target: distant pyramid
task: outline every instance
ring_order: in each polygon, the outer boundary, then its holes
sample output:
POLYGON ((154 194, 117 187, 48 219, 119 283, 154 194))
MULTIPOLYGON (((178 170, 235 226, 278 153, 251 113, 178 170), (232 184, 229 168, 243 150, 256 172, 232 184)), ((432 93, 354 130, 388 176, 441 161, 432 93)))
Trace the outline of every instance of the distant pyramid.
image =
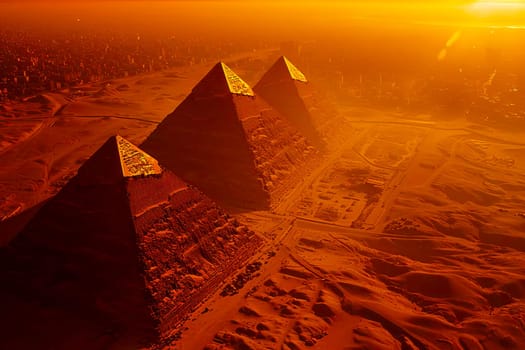
POLYGON ((152 154, 170 169, 180 175, 184 180, 196 185, 206 193, 223 204, 253 208, 268 208, 285 188, 284 184, 300 170, 313 152, 304 138, 277 113, 262 100, 254 95, 250 87, 230 69, 221 61, 196 85, 189 96, 170 114, 163 121, 141 146, 152 154))
POLYGON ((272 80, 267 83, 274 83, 278 81, 290 81, 290 79, 300 82, 306 83, 308 82, 304 74, 295 66, 284 56, 281 56, 274 64, 265 75, 266 79, 263 78, 261 81, 272 80))
POLYGON ((281 56, 263 76, 254 88, 255 92, 264 99, 284 116, 299 130, 305 135, 310 142, 321 147, 324 143, 319 132, 320 127, 324 122, 319 114, 313 111, 316 107, 315 97, 309 84, 304 74, 285 57, 281 56))
POLYGON ((77 175, 52 199, 35 216, 9 246, 0 250, 0 297, 3 305, 0 326, 5 333, 0 339, 0 349, 136 349, 150 346, 170 336, 176 325, 200 302, 219 287, 221 282, 250 257, 261 243, 260 238, 228 216, 208 198, 160 166, 156 160, 123 138, 118 136, 109 139, 79 170, 77 175))

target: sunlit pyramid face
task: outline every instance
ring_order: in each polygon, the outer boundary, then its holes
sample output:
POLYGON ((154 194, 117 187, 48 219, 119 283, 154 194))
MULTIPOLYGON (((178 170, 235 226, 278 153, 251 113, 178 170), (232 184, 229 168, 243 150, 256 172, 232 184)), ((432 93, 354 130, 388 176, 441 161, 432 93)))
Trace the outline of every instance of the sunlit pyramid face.
POLYGON ((254 96, 253 92, 249 85, 245 82, 234 72, 226 65, 223 63, 221 63, 222 68, 223 68, 228 85, 231 93, 242 95, 250 96, 254 96))
POLYGON ((295 66, 285 57, 283 57, 283 58, 290 73, 290 76, 295 80, 303 82, 307 82, 307 80, 304 74, 295 66))
POLYGON ((120 136, 116 136, 117 141, 123 174, 126 177, 144 176, 151 175, 160 174, 162 171, 158 163, 155 159, 139 149, 135 146, 120 136))

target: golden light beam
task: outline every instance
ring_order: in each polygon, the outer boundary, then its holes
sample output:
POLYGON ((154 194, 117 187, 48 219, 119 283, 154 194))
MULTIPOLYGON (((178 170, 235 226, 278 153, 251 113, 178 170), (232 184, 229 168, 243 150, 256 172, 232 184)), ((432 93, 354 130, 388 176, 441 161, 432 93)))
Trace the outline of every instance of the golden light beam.
POLYGON ((460 38, 462 34, 462 30, 457 30, 457 31, 452 34, 452 35, 447 41, 444 48, 438 53, 438 58, 437 56, 438 61, 441 61, 445 59, 448 53, 448 49, 452 47, 460 38))

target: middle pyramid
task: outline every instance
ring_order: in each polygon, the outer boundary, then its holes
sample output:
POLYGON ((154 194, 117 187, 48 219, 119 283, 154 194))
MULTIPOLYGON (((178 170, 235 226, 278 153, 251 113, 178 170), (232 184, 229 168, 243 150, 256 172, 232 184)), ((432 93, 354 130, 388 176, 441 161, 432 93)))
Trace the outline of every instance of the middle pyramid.
POLYGON ((257 209, 268 209, 286 186, 287 182, 304 167, 305 163, 315 152, 302 135, 284 120, 282 116, 254 94, 251 88, 222 61, 215 65, 176 109, 166 117, 144 142, 141 147, 154 156, 169 169, 174 171, 186 181, 195 185, 223 205, 257 209))

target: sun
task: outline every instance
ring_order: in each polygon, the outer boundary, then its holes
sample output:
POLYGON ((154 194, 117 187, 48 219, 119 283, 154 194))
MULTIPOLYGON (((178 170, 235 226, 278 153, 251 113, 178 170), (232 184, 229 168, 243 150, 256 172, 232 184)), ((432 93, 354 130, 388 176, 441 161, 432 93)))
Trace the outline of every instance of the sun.
POLYGON ((525 0, 481 0, 476 2, 469 6, 469 10, 474 13, 485 15, 511 13, 525 11, 525 0))

